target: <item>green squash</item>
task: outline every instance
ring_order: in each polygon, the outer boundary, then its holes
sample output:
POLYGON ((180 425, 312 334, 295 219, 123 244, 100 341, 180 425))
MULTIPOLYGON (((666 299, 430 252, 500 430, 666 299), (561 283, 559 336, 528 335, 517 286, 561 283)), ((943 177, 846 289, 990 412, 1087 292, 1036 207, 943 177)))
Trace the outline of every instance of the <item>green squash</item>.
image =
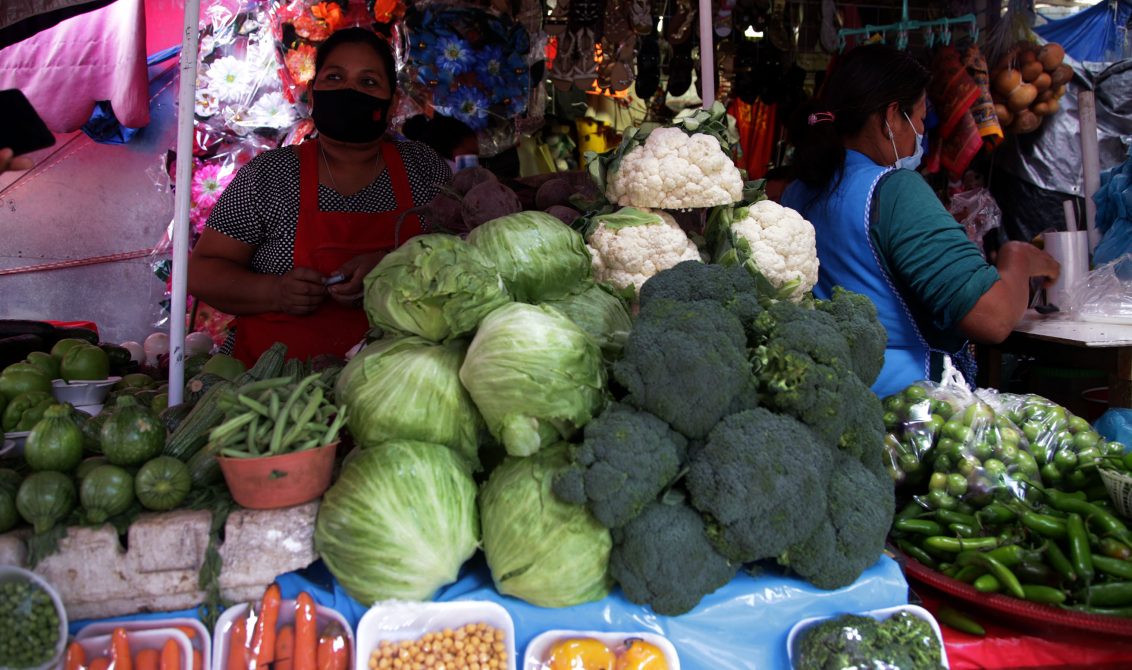
POLYGON ((186 464, 171 456, 160 456, 145 463, 138 472, 135 481, 135 494, 143 506, 153 511, 164 511, 173 509, 180 505, 188 495, 192 485, 189 470, 186 464))
POLYGON ((81 503, 86 513, 86 519, 92 523, 102 523, 108 518, 125 512, 134 501, 134 476, 124 469, 113 465, 101 465, 90 471, 82 480, 79 490, 81 503))
POLYGON ((75 472, 75 477, 81 485, 81 482, 91 471, 100 466, 109 464, 105 457, 101 456, 93 456, 83 460, 79 465, 75 472))
POLYGON ((14 496, 6 491, 0 491, 0 533, 6 532, 14 527, 19 521, 19 516, 15 503, 14 496))
POLYGON ((23 477, 20 473, 13 469, 9 468, 0 468, 0 492, 8 492, 14 499, 22 481, 23 477))
POLYGON ((164 425, 148 407, 140 405, 135 398, 128 396, 121 396, 117 400, 112 414, 105 420, 100 431, 100 440, 102 452, 112 464, 124 466, 139 465, 161 454, 165 443, 166 433, 164 425))
POLYGON ((83 447, 83 432, 71 417, 72 407, 66 403, 52 405, 45 410, 43 418, 35 424, 27 438, 24 456, 29 467, 34 471, 48 471, 69 472, 75 469, 82 459, 83 447))
POLYGON ((50 379, 56 379, 60 378, 60 373, 59 360, 46 352, 30 352, 27 357, 27 362, 39 368, 50 379))
POLYGON ((20 516, 33 525, 34 530, 37 534, 49 531, 59 522, 65 519, 75 507, 77 495, 73 482, 67 475, 53 471, 44 471, 31 474, 22 483, 16 497, 16 505, 20 516))
POLYGON ((101 430, 103 425, 110 415, 112 408, 108 407, 98 414, 91 417, 80 425, 84 438, 84 451, 88 453, 98 455, 102 454, 101 441, 101 430))

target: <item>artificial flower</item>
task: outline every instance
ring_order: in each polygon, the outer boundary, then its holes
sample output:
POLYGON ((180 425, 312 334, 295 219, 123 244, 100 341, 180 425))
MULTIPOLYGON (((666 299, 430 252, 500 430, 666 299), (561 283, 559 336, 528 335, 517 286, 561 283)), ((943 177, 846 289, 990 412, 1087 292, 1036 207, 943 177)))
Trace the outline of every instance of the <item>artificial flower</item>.
POLYGON ((299 36, 314 42, 318 42, 323 41, 329 37, 331 31, 325 23, 311 16, 304 15, 296 18, 292 21, 292 25, 299 36))
POLYGON ((462 121, 474 130, 483 130, 487 125, 490 101, 483 91, 475 87, 465 86, 458 89, 451 95, 449 107, 450 111, 445 113, 462 121))
POLYGON ((454 75, 460 75, 468 71, 474 63, 474 54, 466 41, 458 37, 452 36, 447 36, 440 39, 438 52, 436 58, 437 65, 442 69, 449 71, 454 75))
POLYGON ((253 127, 264 127, 282 129, 290 126, 295 121, 295 114, 293 108, 284 98, 283 94, 278 91, 269 91, 260 96, 247 112, 245 123, 253 127))
POLYGON ((208 89, 222 102, 236 101, 246 95, 251 78, 249 70, 244 61, 234 56, 227 56, 216 59, 207 69, 208 89))
POLYGON ((194 170, 191 186, 191 197, 193 206, 198 209, 210 211, 233 176, 234 172, 230 166, 213 162, 205 164, 194 170))
POLYGON ((481 84, 491 90, 503 85, 506 66, 502 48, 497 45, 489 45, 481 50, 475 57, 475 70, 481 84))
POLYGON ((340 5, 336 2, 321 2, 311 7, 311 14, 325 23, 328 29, 332 32, 336 31, 341 25, 343 19, 340 5))
POLYGON ((399 4, 398 0, 375 0, 374 5, 374 19, 380 23, 390 23, 398 12, 399 4))
POLYGON ((206 88, 197 88, 195 92, 194 107, 194 112, 198 117, 207 118, 215 114, 219 106, 219 102, 216 95, 210 90, 206 88))
POLYGON ((307 44, 301 44, 297 47, 287 52, 284 60, 288 71, 296 84, 305 85, 313 79, 315 71, 315 64, 316 48, 307 44))

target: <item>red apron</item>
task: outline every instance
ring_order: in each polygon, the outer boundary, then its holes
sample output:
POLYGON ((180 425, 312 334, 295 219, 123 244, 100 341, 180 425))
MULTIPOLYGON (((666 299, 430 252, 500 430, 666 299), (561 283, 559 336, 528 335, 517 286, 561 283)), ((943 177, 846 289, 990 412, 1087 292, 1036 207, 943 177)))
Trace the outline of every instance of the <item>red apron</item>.
MULTIPOLYGON (((400 242, 422 233, 418 216, 406 217, 398 240, 395 225, 401 212, 414 206, 411 188, 400 153, 392 142, 383 143, 382 154, 396 200, 395 210, 380 213, 324 212, 318 208, 318 145, 316 140, 300 144, 300 209, 296 227, 293 261, 293 267, 310 267, 326 276, 333 274, 343 263, 361 254, 393 250, 400 242)), ((248 366, 253 365, 261 353, 277 341, 287 344, 287 357, 305 361, 318 354, 342 355, 361 340, 370 327, 364 309, 344 306, 328 297, 314 312, 303 317, 273 312, 238 317, 233 355, 248 366)))

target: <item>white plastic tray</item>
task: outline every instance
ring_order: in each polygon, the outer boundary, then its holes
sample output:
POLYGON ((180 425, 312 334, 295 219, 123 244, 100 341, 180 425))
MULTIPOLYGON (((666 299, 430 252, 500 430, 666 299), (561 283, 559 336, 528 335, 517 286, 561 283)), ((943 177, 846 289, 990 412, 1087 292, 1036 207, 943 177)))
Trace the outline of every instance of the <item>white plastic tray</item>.
POLYGON ((16 448, 16 440, 4 438, 0 444, 0 457, 7 456, 10 452, 14 452, 16 448))
POLYGON ((62 379, 52 379, 53 395, 58 402, 66 402, 76 406, 101 404, 111 389, 122 377, 113 376, 103 380, 73 380, 69 382, 62 379))
POLYGON ((622 646, 626 640, 634 638, 643 640, 659 648, 664 655, 668 670, 680 670, 680 662, 675 648, 671 642, 663 636, 647 632, 617 632, 583 631, 558 629, 544 632, 537 636, 528 644, 524 657, 524 670, 543 670, 548 667, 548 657, 551 647, 558 641, 569 638, 594 638, 614 650, 622 646))
POLYGON ((361 619, 358 626, 358 639, 354 666, 356 670, 368 670, 369 657, 382 641, 396 641, 416 639, 427 633, 474 623, 482 622, 504 632, 507 657, 507 670, 516 670, 517 664, 515 650, 514 624, 508 612, 501 605, 487 601, 419 602, 385 601, 374 604, 361 619))
MULTIPOLYGON (((242 603, 226 609, 218 618, 212 639, 212 668, 222 670, 227 666, 226 659, 228 658, 230 630, 237 618, 247 615, 248 603, 242 603)), ((354 643, 354 636, 349 622, 336 610, 316 604, 317 629, 320 633, 331 620, 337 622, 345 632, 352 660, 357 657, 357 649, 354 643)), ((293 624, 295 620, 295 599, 283 599, 281 602, 277 626, 293 624)))
MULTIPOLYGON (((930 612, 923 608, 915 605, 903 605, 893 607, 862 612, 846 612, 842 614, 853 614, 870 617, 877 620, 884 620, 900 612, 907 612, 928 622, 936 636, 941 652, 942 666, 946 669, 950 667, 947 657, 943 637, 938 623, 930 612)), ((792 668, 794 664, 793 654, 795 647, 795 639, 805 628, 814 623, 841 615, 831 615, 822 617, 812 617, 801 620, 792 627, 788 634, 787 645, 788 656, 792 668)))
POLYGON ((59 639, 57 643, 53 659, 33 670, 45 670, 59 665, 68 641, 68 624, 66 611, 63 603, 57 591, 44 579, 36 573, 15 566, 5 565, 0 565, 0 582, 17 581, 29 581, 35 584, 49 595, 55 608, 59 621, 59 639))
POLYGON ((199 620, 190 618, 167 618, 114 622, 96 622, 83 627, 75 636, 76 640, 111 634, 114 629, 120 627, 128 631, 155 630, 177 627, 186 627, 192 629, 196 635, 191 637, 186 636, 192 648, 200 652, 202 659, 202 670, 208 670, 211 666, 211 635, 207 628, 199 620))
MULTIPOLYGON (((153 649, 160 652, 167 641, 172 638, 180 648, 182 653, 181 668, 192 668, 192 646, 187 636, 182 632, 174 628, 144 630, 127 630, 127 638, 132 657, 142 650, 153 649)), ((84 650, 88 666, 94 658, 105 656, 109 658, 112 634, 101 635, 75 639, 84 650)))
POLYGON ((15 456, 23 454, 26 441, 30 431, 20 431, 16 432, 9 432, 4 434, 5 441, 4 456, 15 456), (9 442, 13 443, 11 447, 7 446, 9 442))

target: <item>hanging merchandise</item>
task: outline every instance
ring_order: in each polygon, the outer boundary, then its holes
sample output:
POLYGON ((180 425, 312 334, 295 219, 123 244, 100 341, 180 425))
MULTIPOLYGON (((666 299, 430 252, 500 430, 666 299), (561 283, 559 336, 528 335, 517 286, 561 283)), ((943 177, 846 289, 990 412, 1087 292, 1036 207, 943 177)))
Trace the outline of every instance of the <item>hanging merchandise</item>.
POLYGON ((939 112, 940 162, 953 178, 960 178, 982 147, 982 137, 970 110, 980 94, 979 88, 962 63, 959 51, 950 45, 938 50, 932 64, 933 76, 929 94, 939 112))
POLYGON ((990 81, 987 63, 981 51, 977 45, 973 44, 963 51, 963 63, 974 82, 979 87, 979 93, 970 110, 983 140, 992 148, 1002 141, 1004 136, 1002 127, 995 110, 995 106, 990 89, 990 81))
POLYGON ((765 103, 760 100, 749 103, 734 97, 728 108, 728 114, 736 119, 742 156, 737 160, 739 167, 746 170, 748 179, 760 179, 766 176, 772 161, 772 154, 775 141, 777 125, 776 121, 778 105, 765 103))
POLYGON ((514 118, 526 113, 531 90, 530 75, 531 42, 527 30, 509 17, 497 15, 479 8, 417 4, 408 11, 405 18, 407 53, 404 93, 424 109, 430 108, 458 119, 476 131, 496 138, 496 146, 488 146, 480 139, 481 153, 491 155, 514 144, 514 118), (503 131, 500 139, 492 131, 503 131))

